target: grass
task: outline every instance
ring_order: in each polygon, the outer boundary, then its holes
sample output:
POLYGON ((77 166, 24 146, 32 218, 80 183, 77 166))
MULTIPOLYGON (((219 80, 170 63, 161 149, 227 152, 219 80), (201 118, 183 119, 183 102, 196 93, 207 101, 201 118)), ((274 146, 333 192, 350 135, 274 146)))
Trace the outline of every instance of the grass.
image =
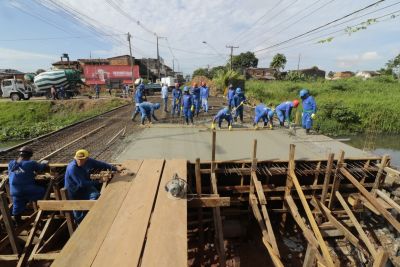
POLYGON ((52 131, 57 130, 81 120, 100 114, 120 105, 127 103, 127 100, 116 98, 111 99, 99 100, 78 100, 56 101, 28 101, 12 102, 10 101, 0 102, 0 141, 19 140, 33 138, 52 131))
MULTIPOLYGON (((396 134, 400 133, 400 83, 389 77, 379 77, 364 81, 357 78, 353 78, 333 81, 327 80, 319 80, 311 82, 301 82, 277 81, 267 82, 252 80, 246 81, 246 92, 247 96, 255 100, 276 105, 284 101, 291 100, 295 98, 299 98, 298 94, 301 88, 307 88, 316 100, 318 109, 317 113, 317 117, 314 124, 315 129, 322 133, 333 135, 365 133, 372 131, 380 133, 385 133, 396 134)), ((297 112, 301 112, 301 106, 297 112)))

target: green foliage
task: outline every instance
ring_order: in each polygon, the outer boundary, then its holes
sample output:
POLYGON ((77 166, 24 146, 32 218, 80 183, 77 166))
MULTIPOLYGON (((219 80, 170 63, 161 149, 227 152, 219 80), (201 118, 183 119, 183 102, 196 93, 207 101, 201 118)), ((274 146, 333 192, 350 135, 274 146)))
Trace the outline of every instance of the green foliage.
POLYGON ((212 78, 212 76, 207 68, 199 68, 195 70, 194 71, 192 77, 194 78, 196 76, 204 76, 210 79, 212 78))
POLYGON ((333 71, 329 71, 328 76, 329 78, 333 78, 334 76, 334 72, 333 71))
POLYGON ((398 54, 394 59, 390 60, 386 64, 387 69, 392 71, 395 74, 397 74, 397 78, 400 79, 400 54, 398 54))
POLYGON ((209 70, 210 75, 212 78, 216 77, 218 72, 222 70, 222 71, 226 71, 228 69, 224 66, 217 66, 212 68, 211 68, 210 72, 209 70))
POLYGON ((294 82, 303 81, 307 80, 307 79, 306 75, 300 72, 296 71, 289 71, 285 77, 285 80, 294 82))
POLYGON ((219 93, 224 93, 225 88, 231 83, 236 84, 240 83, 244 83, 245 79, 244 76, 233 70, 219 70, 216 75, 213 79, 212 81, 213 81, 219 93))
POLYGON ((97 115, 118 106, 122 105, 126 100, 116 98, 109 101, 91 101, 77 100, 53 102, 51 101, 42 101, 14 102, 8 101, 0 102, 0 120, 2 123, 0 129, 0 141, 15 140, 19 140, 36 137, 43 134, 56 130, 86 118, 97 115))
POLYGON ((258 58, 256 58, 253 52, 247 51, 249 52, 238 54, 240 55, 233 56, 232 61, 232 68, 235 70, 242 70, 246 68, 253 67, 257 67, 258 63, 258 58))
POLYGON ((315 121, 314 128, 325 134, 337 135, 346 134, 353 134, 366 131, 372 127, 376 128, 378 132, 387 133, 400 133, 400 96, 400 89, 397 83, 392 78, 385 76, 381 76, 363 81, 362 79, 354 78, 342 80, 334 80, 300 81, 295 83, 288 81, 272 81, 267 82, 251 80, 246 82, 246 93, 249 98, 259 100, 265 103, 273 103, 276 105, 284 101, 291 100, 295 98, 300 98, 298 94, 301 88, 308 88, 310 92, 315 98, 317 102, 317 117, 315 121))
POLYGON ((274 69, 278 72, 279 72, 284 69, 287 62, 287 60, 284 54, 277 53, 273 58, 270 64, 270 67, 274 69))

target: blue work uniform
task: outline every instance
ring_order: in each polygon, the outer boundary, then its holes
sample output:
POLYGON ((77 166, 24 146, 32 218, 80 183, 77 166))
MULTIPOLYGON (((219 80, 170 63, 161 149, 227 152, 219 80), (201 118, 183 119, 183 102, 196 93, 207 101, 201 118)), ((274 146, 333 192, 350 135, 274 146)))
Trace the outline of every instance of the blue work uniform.
POLYGON ((96 84, 95 89, 96 98, 99 98, 100 91, 100 87, 101 86, 97 85, 96 84))
POLYGON ((227 105, 231 107, 235 106, 234 105, 234 101, 235 89, 233 88, 229 88, 227 95, 227 105))
POLYGON ((199 89, 201 89, 201 94, 200 92, 201 98, 201 103, 202 107, 206 113, 207 111, 208 113, 208 104, 209 92, 209 88, 207 86, 203 86, 199 89))
POLYGON ((188 124, 190 119, 191 123, 193 123, 193 115, 191 109, 193 105, 194 107, 194 99, 192 95, 188 94, 184 94, 182 104, 183 114, 185 118, 186 123, 188 124))
POLYGON ((180 88, 174 88, 172 91, 172 116, 174 116, 176 112, 179 117, 180 115, 180 109, 182 97, 182 90, 181 92, 180 88))
POLYGON ((158 121, 154 113, 156 109, 157 109, 161 106, 157 103, 144 102, 138 105, 141 113, 141 121, 143 125, 146 118, 151 122, 152 118, 157 121, 158 121))
POLYGON ((199 87, 192 87, 191 90, 193 96, 194 114, 198 115, 199 113, 200 108, 201 104, 201 100, 200 95, 201 91, 199 87))
POLYGON ((281 125, 283 126, 285 120, 289 122, 290 122, 290 118, 291 112, 294 106, 292 101, 286 101, 277 106, 275 111, 277 115, 281 125))
POLYGON ((229 108, 225 107, 226 108, 221 109, 216 115, 213 120, 213 122, 216 122, 218 119, 218 125, 221 129, 221 124, 223 120, 226 120, 228 123, 228 127, 231 126, 233 118, 232 119, 231 110, 230 112, 229 108))
POLYGON ((313 121, 313 120, 311 117, 311 115, 316 113, 317 109, 316 103, 314 98, 313 97, 309 95, 304 99, 302 101, 303 110, 302 119, 302 126, 303 128, 308 130, 311 129, 313 121))
POLYGON ((272 126, 272 121, 274 112, 273 110, 267 107, 263 104, 258 104, 255 109, 254 124, 258 124, 258 123, 261 119, 264 123, 265 126, 268 122, 270 122, 272 126))
MULTIPOLYGON (((71 161, 68 165, 66 169, 65 176, 64 185, 67 190, 69 198, 75 200, 96 200, 100 195, 98 188, 100 184, 98 181, 90 179, 90 174, 95 170, 99 171, 104 170, 111 170, 115 171, 117 169, 115 167, 107 163, 90 158, 88 158, 86 162, 83 166, 78 166, 76 160, 71 161)), ((80 223, 86 214, 86 211, 73 211, 76 223, 80 223)))
POLYGON ((133 113, 132 112, 132 117, 139 113, 140 112, 139 105, 140 104, 144 101, 145 97, 144 96, 144 84, 140 84, 136 90, 134 97, 135 103, 135 109, 133 113))
POLYGON ((243 112, 244 108, 243 105, 240 105, 241 103, 246 101, 246 98, 243 92, 234 95, 233 101, 235 108, 236 106, 236 111, 234 116, 235 120, 239 117, 241 122, 243 122, 243 112))
POLYGON ((48 164, 40 164, 35 161, 31 160, 10 160, 8 167, 9 177, 10 191, 13 201, 12 215, 19 215, 26 209, 26 204, 30 201, 36 201, 43 198, 45 193, 45 188, 35 183, 35 173, 40 172, 45 170, 48 164))

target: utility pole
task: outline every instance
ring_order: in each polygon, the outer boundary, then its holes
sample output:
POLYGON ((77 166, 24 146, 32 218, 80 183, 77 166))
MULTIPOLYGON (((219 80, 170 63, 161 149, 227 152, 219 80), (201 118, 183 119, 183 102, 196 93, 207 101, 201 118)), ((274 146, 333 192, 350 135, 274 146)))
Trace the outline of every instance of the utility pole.
POLYGON ((130 58, 131 72, 131 77, 133 89, 134 89, 135 85, 134 87, 134 64, 132 55, 131 42, 131 36, 129 32, 127 34, 127 38, 129 45, 130 58))
POLYGON ((298 72, 299 70, 300 63, 301 57, 301 53, 299 53, 298 61, 297 70, 298 72))
POLYGON ((231 49, 230 58, 231 58, 230 63, 230 69, 232 70, 233 53, 233 49, 238 48, 240 47, 238 46, 226 45, 226 48, 230 48, 231 49))
POLYGON ((159 48, 159 41, 157 40, 161 39, 165 39, 167 37, 162 37, 155 34, 157 42, 157 66, 158 76, 159 80, 161 80, 160 67, 160 63, 159 48))

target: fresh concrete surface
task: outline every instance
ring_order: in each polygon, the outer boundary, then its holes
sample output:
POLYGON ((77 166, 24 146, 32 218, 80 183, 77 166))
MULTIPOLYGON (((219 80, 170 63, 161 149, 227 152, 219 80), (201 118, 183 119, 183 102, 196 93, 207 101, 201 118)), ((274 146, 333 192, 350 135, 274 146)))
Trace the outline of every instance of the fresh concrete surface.
MULTIPOLYGON (((330 138, 322 135, 306 135, 302 129, 298 129, 295 135, 290 134, 289 130, 285 129, 263 130, 255 130, 244 128, 235 128, 231 131, 223 130, 217 130, 216 141, 216 160, 246 160, 250 159, 252 154, 253 140, 257 139, 258 144, 257 149, 257 156, 258 160, 288 160, 289 150, 289 144, 296 144, 296 151, 295 155, 296 159, 323 159, 327 158, 329 153, 334 153, 337 159, 340 150, 345 150, 345 158, 362 158, 372 156, 372 155, 330 138)), ((183 158, 193 162, 197 158, 206 161, 211 160, 211 149, 212 135, 210 130, 204 127, 199 127, 163 124, 155 124, 149 128, 145 128, 133 136, 131 136, 127 146, 123 151, 116 159, 119 162, 129 159, 148 159, 163 158, 168 159, 179 158, 183 158)))

